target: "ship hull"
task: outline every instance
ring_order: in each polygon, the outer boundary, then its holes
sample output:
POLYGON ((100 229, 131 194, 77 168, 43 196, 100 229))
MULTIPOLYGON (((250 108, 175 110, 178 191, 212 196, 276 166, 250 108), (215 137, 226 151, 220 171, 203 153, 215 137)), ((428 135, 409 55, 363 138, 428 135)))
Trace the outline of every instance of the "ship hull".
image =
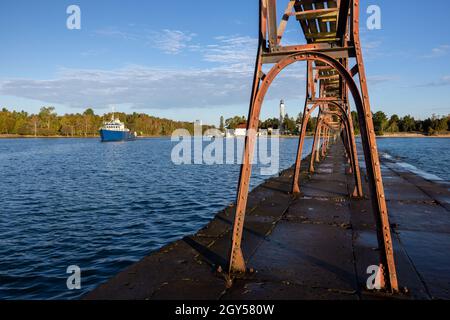
POLYGON ((107 130, 101 129, 103 130, 100 130, 101 141, 104 142, 110 142, 127 141, 131 141, 136 139, 135 135, 128 131, 117 131, 107 130))

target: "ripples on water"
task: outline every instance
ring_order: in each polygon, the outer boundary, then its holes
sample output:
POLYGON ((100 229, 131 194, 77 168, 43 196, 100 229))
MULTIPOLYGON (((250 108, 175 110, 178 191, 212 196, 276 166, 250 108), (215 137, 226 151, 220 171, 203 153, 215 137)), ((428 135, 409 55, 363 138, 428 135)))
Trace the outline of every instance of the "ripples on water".
MULTIPOLYGON (((126 143, 101 143, 95 139, 26 139, 20 140, 0 140, 0 190, 2 205, 0 209, 0 299, 71 299, 79 297, 132 263, 164 245, 188 234, 194 233, 205 224, 219 211, 234 201, 240 165, 173 165, 170 159, 172 148, 175 144, 168 139, 149 139, 126 143), (66 287, 66 268, 71 265, 79 265, 82 270, 82 291, 69 291, 66 287)), ((294 160, 297 143, 296 139, 281 140, 280 169, 287 168, 294 160)), ((253 170, 252 187, 267 178, 259 176, 259 170, 253 170)), ((307 149, 312 144, 308 140, 307 149)))
POLYGON ((379 150, 388 154, 398 160, 414 166, 421 170, 434 175, 446 181, 450 181, 450 138, 382 138, 377 140, 378 144, 379 150))
MULTIPOLYGON (((240 165, 204 165, 176 166, 170 161, 171 151, 175 143, 167 139, 148 139, 125 143, 101 143, 94 139, 32 139, 28 140, 0 140, 0 192, 2 205, 0 209, 0 299, 74 299, 91 290, 123 269, 156 249, 185 235, 194 233, 208 222, 219 211, 235 200, 240 165), (69 291, 66 287, 66 268, 70 265, 79 265, 82 270, 82 291, 69 291)), ((449 180, 448 155, 449 140, 420 139, 383 139, 379 141, 380 149, 449 180)), ((282 139, 280 145, 280 170, 293 165, 298 139, 282 139)), ((252 177, 252 188, 269 177, 260 175, 257 166, 252 177)), ((309 138, 305 145, 305 154, 310 152, 311 142, 309 138)))

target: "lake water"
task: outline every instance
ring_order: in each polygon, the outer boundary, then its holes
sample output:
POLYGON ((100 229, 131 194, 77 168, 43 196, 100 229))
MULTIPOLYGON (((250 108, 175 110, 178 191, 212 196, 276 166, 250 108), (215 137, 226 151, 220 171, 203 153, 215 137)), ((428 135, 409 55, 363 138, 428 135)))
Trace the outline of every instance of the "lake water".
MULTIPOLYGON (((240 165, 174 165, 171 160, 171 152, 176 143, 162 137, 161 139, 144 139, 127 143, 101 143, 95 139, 28 139, 0 140, 0 299, 76 299, 139 259, 168 243, 193 233, 203 226, 219 211, 235 200, 240 165), (82 271, 82 290, 69 291, 66 286, 66 268, 71 265, 78 265, 82 271)), ((446 180, 450 180, 449 155, 450 139, 379 139, 380 150, 446 180)), ((294 162, 297 145, 297 139, 281 139, 280 144, 280 170, 287 168, 294 162)), ((252 188, 269 177, 260 175, 260 166, 256 165, 252 179, 252 188)), ((305 144, 305 155, 310 152, 311 138, 305 144)))

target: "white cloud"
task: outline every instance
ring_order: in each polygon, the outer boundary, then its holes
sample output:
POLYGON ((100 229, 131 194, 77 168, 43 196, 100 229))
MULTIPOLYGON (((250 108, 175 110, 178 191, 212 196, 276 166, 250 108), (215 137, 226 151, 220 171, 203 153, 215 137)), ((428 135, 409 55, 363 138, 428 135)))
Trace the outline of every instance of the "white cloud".
POLYGON ((189 43, 196 35, 195 33, 186 33, 182 31, 176 30, 170 30, 166 29, 159 32, 151 32, 149 39, 155 48, 159 49, 165 53, 170 54, 178 54, 187 47, 189 43))
POLYGON ((241 36, 222 36, 214 38, 218 42, 199 49, 203 54, 204 60, 210 62, 215 62, 223 64, 233 64, 237 63, 242 64, 251 64, 255 61, 258 40, 247 36, 241 36))
POLYGON ((137 31, 132 28, 130 31, 125 31, 114 28, 107 28, 99 30, 94 33, 101 36, 116 38, 124 40, 138 41, 149 44, 153 47, 158 49, 167 54, 178 54, 182 52, 182 50, 188 47, 190 43, 196 35, 195 33, 187 32, 176 30, 164 29, 159 31, 149 30, 137 31))
POLYGON ((418 86, 421 87, 435 87, 450 86, 450 76, 444 76, 439 79, 440 80, 432 81, 418 86))
POLYGON ((109 27, 104 29, 98 30, 95 33, 102 36, 109 37, 117 38, 125 40, 139 40, 140 36, 131 32, 122 31, 112 27, 109 27))
MULTIPOLYGON (((252 72, 244 66, 235 65, 230 68, 226 67, 220 67, 209 69, 195 69, 177 70, 132 66, 112 71, 98 70, 84 70, 66 69, 61 71, 55 79, 45 80, 16 79, 0 82, 0 94, 37 100, 79 108, 89 105, 99 108, 105 108, 111 105, 129 105, 134 108, 145 109, 190 108, 206 108, 244 103, 248 102, 252 77, 252 72)), ((271 94, 277 97, 296 97, 303 91, 298 89, 298 77, 287 74, 271 88, 271 94)))
MULTIPOLYGON (((176 69, 131 65, 113 70, 75 69, 62 69, 51 79, 42 80, 22 79, 10 79, 0 82, 0 94, 42 101, 43 103, 59 104, 77 108, 92 106, 96 108, 106 108, 112 105, 126 105, 139 109, 204 108, 242 104, 248 104, 252 81, 258 40, 249 37, 233 36, 227 37, 223 36, 215 38, 213 43, 206 45, 189 46, 189 50, 198 52, 200 59, 212 63, 213 67, 176 69)), ((289 66, 272 85, 266 99, 299 99, 304 93, 305 65, 289 66)), ((169 40, 158 42, 160 49, 169 53, 174 54, 185 48, 186 42, 195 35, 172 31, 162 31, 170 35, 169 40)), ((129 39, 134 37, 120 33, 120 36, 129 39)))
POLYGON ((436 58, 445 56, 449 54, 450 52, 450 45, 442 45, 435 48, 433 48, 429 54, 423 56, 423 58, 436 58))
POLYGON ((399 77, 394 75, 375 75, 371 76, 368 76, 368 82, 372 85, 376 85, 388 82, 396 81, 399 80, 399 77))

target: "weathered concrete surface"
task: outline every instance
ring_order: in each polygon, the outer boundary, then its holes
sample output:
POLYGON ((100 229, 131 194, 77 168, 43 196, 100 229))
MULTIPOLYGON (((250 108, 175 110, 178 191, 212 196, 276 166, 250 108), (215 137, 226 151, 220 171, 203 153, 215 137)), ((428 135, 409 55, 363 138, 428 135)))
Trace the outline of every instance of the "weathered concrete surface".
MULTIPOLYGON (((332 146, 327 157, 317 167, 316 173, 309 178, 305 171, 302 175, 302 197, 292 198, 289 193, 293 171, 288 169, 278 177, 269 180, 250 193, 243 239, 243 252, 248 264, 255 272, 235 280, 232 288, 227 288, 224 273, 219 271, 226 269, 234 207, 230 206, 195 235, 189 236, 165 247, 128 268, 87 295, 85 299, 341 299, 374 299, 397 298, 384 295, 371 294, 364 289, 368 276, 367 267, 378 263, 377 244, 374 221, 369 199, 353 199, 348 196, 353 189, 353 177, 345 174, 346 164, 341 143, 332 146)), ((394 163, 383 160, 383 173, 390 217, 393 228, 394 246, 400 286, 408 288, 409 294, 400 298, 425 299, 450 299, 450 215, 449 208, 450 194, 448 187, 427 181, 413 174, 396 169, 394 163)), ((364 189, 367 195, 366 177, 363 173, 364 189)), ((304 172, 310 161, 305 160, 302 167, 304 172)))

